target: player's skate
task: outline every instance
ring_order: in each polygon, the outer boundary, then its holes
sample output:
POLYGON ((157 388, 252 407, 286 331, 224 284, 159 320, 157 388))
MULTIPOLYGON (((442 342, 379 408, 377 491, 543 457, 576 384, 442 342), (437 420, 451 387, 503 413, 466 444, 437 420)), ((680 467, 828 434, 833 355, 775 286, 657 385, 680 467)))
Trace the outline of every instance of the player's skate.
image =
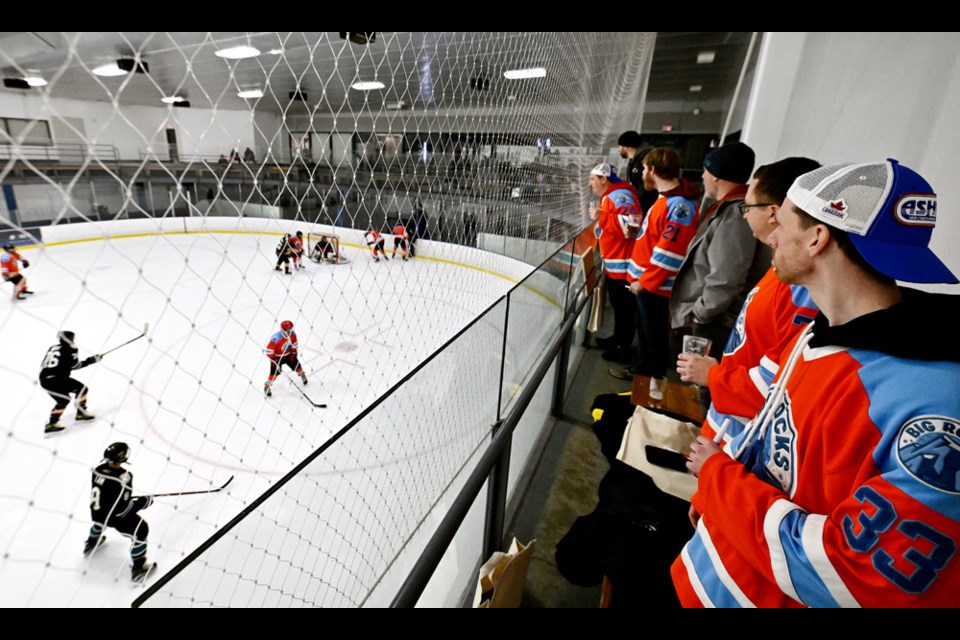
POLYGON ((103 536, 96 537, 88 537, 85 542, 84 547, 83 554, 87 556, 91 555, 95 551, 102 545, 103 536))
POLYGON ((157 564, 154 562, 147 562, 145 558, 140 558, 134 562, 131 572, 131 577, 134 582, 142 582, 157 568, 157 564))
POLYGON ((272 397, 272 393, 270 384, 265 384, 264 387, 264 392, 267 397, 272 397))
POLYGON ((76 421, 86 421, 95 419, 95 416, 87 412, 86 407, 78 407, 77 410, 76 421))
POLYGON ((302 381, 305 386, 308 384, 308 380, 305 374, 306 373, 301 373, 300 376, 302 381))
POLYGON ((59 432, 64 430, 66 428, 56 423, 49 423, 45 425, 44 432, 46 434, 50 434, 59 432))

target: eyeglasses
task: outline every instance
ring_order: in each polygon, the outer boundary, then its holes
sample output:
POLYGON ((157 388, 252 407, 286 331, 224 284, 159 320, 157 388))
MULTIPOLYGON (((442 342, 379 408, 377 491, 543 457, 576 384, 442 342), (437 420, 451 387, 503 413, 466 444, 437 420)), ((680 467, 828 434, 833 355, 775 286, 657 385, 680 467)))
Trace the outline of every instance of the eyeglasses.
POLYGON ((742 202, 737 205, 741 214, 741 215, 745 215, 748 209, 755 207, 759 207, 772 206, 776 203, 760 203, 750 204, 742 202))

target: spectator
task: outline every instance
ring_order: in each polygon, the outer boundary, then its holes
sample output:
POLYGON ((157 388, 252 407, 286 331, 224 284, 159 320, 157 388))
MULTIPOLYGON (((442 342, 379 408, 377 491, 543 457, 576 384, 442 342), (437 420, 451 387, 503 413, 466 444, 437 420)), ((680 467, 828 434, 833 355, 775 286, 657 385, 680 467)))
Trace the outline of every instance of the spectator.
POLYGON ((590 209, 589 216, 596 222, 595 233, 599 241, 605 276, 605 288, 614 312, 614 327, 612 336, 597 339, 597 344, 608 349, 603 355, 604 359, 623 362, 632 357, 631 346, 635 332, 634 303, 631 295, 627 288, 627 273, 629 257, 641 226, 642 215, 639 210, 639 199, 632 186, 619 178, 611 164, 601 162, 590 171, 589 185, 594 195, 600 198, 597 206, 590 209))
POLYGON ((625 175, 626 180, 634 187, 639 197, 641 212, 645 215, 656 201, 659 196, 658 192, 645 188, 643 180, 643 159, 650 148, 641 152, 641 137, 639 133, 631 130, 623 133, 618 140, 618 150, 622 158, 628 160, 627 169, 625 175))
MULTIPOLYGON (((715 358, 682 353, 678 357, 677 367, 681 380, 709 388, 711 400, 703 432, 712 438, 726 420, 730 421, 724 439, 728 442, 742 431, 748 421, 760 410, 770 384, 779 367, 780 354, 806 323, 811 322, 818 312, 804 287, 780 282, 772 266, 746 297, 730 335, 720 365, 715 358)), ((739 206, 755 237, 766 244, 771 233, 777 227, 776 216, 789 188, 797 177, 821 166, 813 160, 794 157, 760 167, 755 173, 744 200, 739 206)))
POLYGON ((672 567, 675 586, 684 606, 956 607, 960 572, 960 428, 960 342, 955 331, 928 331, 922 319, 954 317, 960 307, 957 296, 924 293, 899 287, 896 282, 957 283, 957 279, 928 248, 936 218, 937 199, 930 185, 918 174, 893 160, 875 163, 833 165, 803 175, 794 182, 777 214, 778 227, 770 235, 777 275, 782 281, 805 286, 822 313, 793 340, 764 406, 749 428, 725 447, 726 456, 703 434, 693 445, 688 468, 699 476, 699 488, 692 501, 692 520, 699 518, 696 532, 672 567))
POLYGON ((639 347, 637 356, 630 367, 610 369, 610 375, 627 381, 637 374, 665 376, 668 364, 669 319, 668 307, 675 277, 697 228, 697 188, 680 176, 680 155, 673 149, 662 147, 650 151, 643 160, 643 178, 645 187, 658 191, 659 197, 644 220, 640 236, 634 244, 627 275, 631 292, 636 296, 639 347))
MULTIPOLYGON (((673 329, 710 339, 712 343, 710 356, 719 360, 746 295, 769 268, 771 256, 769 247, 756 239, 738 207, 743 201, 754 165, 754 151, 744 143, 736 142, 719 147, 705 157, 703 174, 705 194, 716 201, 701 216, 700 226, 688 249, 686 257, 677 274, 670 303, 671 325, 673 329)), ((701 400, 705 409, 709 405, 708 387, 701 387, 701 400)))

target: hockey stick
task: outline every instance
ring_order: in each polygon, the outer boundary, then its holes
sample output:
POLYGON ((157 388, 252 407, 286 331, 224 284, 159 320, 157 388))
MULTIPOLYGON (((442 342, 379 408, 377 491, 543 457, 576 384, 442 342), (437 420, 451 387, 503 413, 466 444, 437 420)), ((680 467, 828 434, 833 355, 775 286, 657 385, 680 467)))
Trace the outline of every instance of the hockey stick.
POLYGON ((231 476, 224 484, 217 488, 206 490, 202 490, 178 492, 151 494, 147 494, 147 497, 155 498, 160 497, 182 496, 187 495, 205 494, 219 492, 228 486, 235 476, 231 476))
POLYGON ((145 323, 142 333, 138 336, 126 342, 104 352, 99 355, 101 358, 106 355, 141 338, 145 337, 148 330, 148 323, 145 323))
POLYGON ((322 403, 316 403, 311 400, 299 385, 297 385, 289 375, 285 371, 284 374, 291 383, 303 396, 309 403, 315 407, 320 408, 327 408, 327 405, 322 403))

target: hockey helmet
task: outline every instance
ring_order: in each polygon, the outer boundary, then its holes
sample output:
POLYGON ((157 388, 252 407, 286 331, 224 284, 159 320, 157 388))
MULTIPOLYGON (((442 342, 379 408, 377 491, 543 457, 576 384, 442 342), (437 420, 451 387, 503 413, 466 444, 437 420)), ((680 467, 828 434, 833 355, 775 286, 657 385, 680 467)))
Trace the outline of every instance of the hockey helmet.
POLYGON ((127 461, 129 456, 129 446, 123 442, 116 442, 109 445, 104 452, 104 459, 115 464, 121 464, 127 461))
POLYGON ((60 341, 68 343, 72 346, 75 342, 75 333, 72 331, 63 330, 58 332, 57 336, 60 341))
POLYGON ((285 335, 290 335, 294 327, 293 321, 283 320, 280 325, 281 330, 283 331, 285 335))
POLYGON ((303 232, 300 230, 299 229, 296 233, 296 236, 299 237, 303 238, 303 232))
POLYGON ((3 249, 6 251, 14 251, 15 247, 12 243, 7 243, 3 245, 3 249))

